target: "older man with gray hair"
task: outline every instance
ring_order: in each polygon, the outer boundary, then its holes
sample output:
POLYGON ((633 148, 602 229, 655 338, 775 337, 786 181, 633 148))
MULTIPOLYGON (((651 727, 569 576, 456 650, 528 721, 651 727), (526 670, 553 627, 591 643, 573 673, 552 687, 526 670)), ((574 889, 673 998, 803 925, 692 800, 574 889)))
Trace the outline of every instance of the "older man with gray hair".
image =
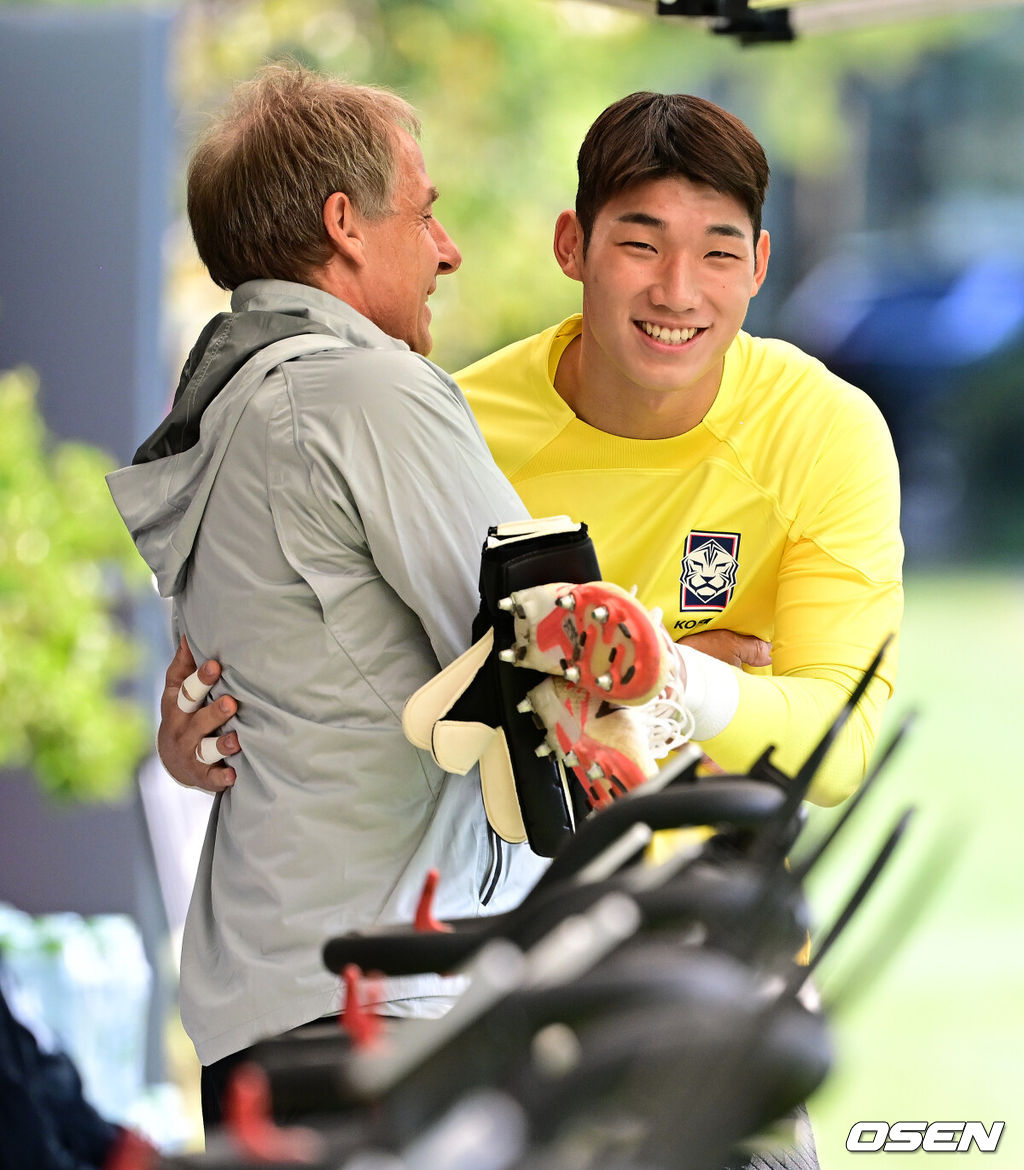
MULTIPOLYGON (((199 253, 215 283, 232 292, 231 311, 207 325, 187 363, 173 410, 128 466, 108 477, 114 498, 195 659, 217 656, 227 664, 222 683, 245 708, 246 753, 236 764, 240 782, 216 796, 184 932, 181 968, 181 1015, 203 1065, 204 1120, 216 1124, 227 1074, 249 1045, 339 1011, 342 991, 319 957, 324 940, 357 927, 412 918, 425 873, 440 867, 437 912, 449 918, 496 912, 517 905, 546 864, 525 846, 504 843, 488 828, 476 775, 449 775, 403 736, 400 716, 408 696, 466 649, 478 600, 479 549, 490 524, 527 518, 526 510, 493 461, 457 384, 423 356, 431 349, 429 296, 462 258, 432 210, 438 196, 416 142, 417 120, 408 104, 385 90, 342 83, 301 69, 273 65, 241 87, 193 153, 188 176, 188 213, 199 253)), ((438 1016, 451 1004, 452 984, 438 975, 384 980, 379 1011, 390 1016, 438 1016)))

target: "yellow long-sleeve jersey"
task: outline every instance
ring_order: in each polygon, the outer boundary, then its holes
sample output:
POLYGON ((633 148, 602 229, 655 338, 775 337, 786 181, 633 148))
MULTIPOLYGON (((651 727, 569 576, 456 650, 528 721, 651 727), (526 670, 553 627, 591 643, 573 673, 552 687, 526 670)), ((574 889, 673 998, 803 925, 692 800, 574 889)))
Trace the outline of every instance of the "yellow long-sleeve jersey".
MULTIPOLYGON (((703 630, 721 628, 758 636, 772 644, 772 667, 739 673, 739 708, 725 729, 702 745, 725 770, 745 772, 767 746, 776 745, 775 762, 794 772, 831 722, 886 636, 897 631, 903 608, 898 468, 887 426, 871 400, 791 344, 739 334, 726 354, 721 389, 702 423, 681 436, 657 440, 629 439, 599 431, 578 419, 554 389, 554 373, 566 345, 580 333, 580 316, 503 349, 456 374, 498 464, 535 517, 564 513, 588 524, 605 578, 637 589, 645 604, 662 609, 665 625, 677 640, 703 630)), ((835 804, 856 788, 866 769, 896 668, 895 643, 814 783, 809 797, 820 804, 835 804)))

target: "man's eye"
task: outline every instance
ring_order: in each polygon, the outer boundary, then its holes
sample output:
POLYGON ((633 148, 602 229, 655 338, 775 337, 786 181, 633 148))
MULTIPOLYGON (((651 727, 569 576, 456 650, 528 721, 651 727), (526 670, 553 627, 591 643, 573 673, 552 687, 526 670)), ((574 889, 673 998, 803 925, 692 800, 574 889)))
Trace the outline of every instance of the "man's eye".
POLYGON ((647 242, 634 240, 623 241, 623 246, 654 252, 655 251, 654 246, 647 242))
POLYGON ((709 258, 737 259, 738 257, 734 254, 721 250, 718 250, 707 253, 709 258))

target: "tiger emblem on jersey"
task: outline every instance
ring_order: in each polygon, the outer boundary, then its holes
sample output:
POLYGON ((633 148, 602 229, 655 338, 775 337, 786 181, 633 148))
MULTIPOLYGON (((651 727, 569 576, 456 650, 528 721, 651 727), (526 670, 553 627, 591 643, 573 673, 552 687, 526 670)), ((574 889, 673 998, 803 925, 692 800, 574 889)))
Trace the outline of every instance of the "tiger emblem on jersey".
POLYGON ((685 556, 681 560, 680 589, 680 610, 695 609, 723 610, 731 599, 737 580, 740 534, 734 533, 691 531, 687 537, 685 556))

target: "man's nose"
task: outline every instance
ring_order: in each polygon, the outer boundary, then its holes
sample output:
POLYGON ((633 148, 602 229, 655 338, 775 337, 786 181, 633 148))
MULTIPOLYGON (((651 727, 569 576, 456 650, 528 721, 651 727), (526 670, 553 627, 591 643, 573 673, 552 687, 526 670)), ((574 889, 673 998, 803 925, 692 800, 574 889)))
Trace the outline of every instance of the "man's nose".
POLYGON ((701 297, 700 284, 692 264, 685 258, 667 258, 660 267, 651 291, 652 299, 654 303, 676 312, 692 309, 700 302, 701 297))
POLYGON ((439 256, 438 265, 438 275, 452 275, 462 264, 462 255, 440 222, 435 219, 433 223, 433 233, 439 256))

